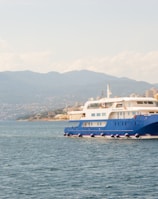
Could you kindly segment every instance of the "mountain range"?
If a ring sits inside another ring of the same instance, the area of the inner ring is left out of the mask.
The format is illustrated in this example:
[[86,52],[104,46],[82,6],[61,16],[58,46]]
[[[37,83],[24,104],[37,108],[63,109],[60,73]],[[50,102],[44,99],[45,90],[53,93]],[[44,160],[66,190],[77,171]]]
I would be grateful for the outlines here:
[[96,98],[97,96],[106,95],[106,87],[109,83],[112,92],[112,96],[127,96],[132,93],[137,93],[143,95],[145,91],[153,87],[158,88],[158,84],[153,84],[143,81],[138,81],[124,77],[120,78],[113,76],[101,73],[85,70],[80,71],[73,71],[64,73],[52,72],[46,73],[46,74],[29,71],[22,71],[12,72],[8,71],[4,72],[0,72],[0,104],[8,104],[17,105],[37,103],[43,105],[47,105],[51,104],[51,107],[58,107],[64,106],[78,102],[83,102],[92,97]]
[[54,72],[50,72],[45,74],[37,73],[29,71],[7,72],[0,72],[0,103],[26,103],[41,102],[46,100],[46,98],[53,97],[61,97],[61,102],[65,97],[68,98],[74,96],[75,100],[86,99],[90,97],[95,97],[99,95],[106,90],[106,85],[110,84],[111,89],[113,95],[122,96],[128,95],[131,93],[136,93],[143,94],[144,92],[152,87],[158,87],[158,84],[152,84],[144,81],[138,81],[123,77],[121,78],[116,77],[101,73],[94,72],[92,71],[82,70],[80,71],[74,71],[63,73]]

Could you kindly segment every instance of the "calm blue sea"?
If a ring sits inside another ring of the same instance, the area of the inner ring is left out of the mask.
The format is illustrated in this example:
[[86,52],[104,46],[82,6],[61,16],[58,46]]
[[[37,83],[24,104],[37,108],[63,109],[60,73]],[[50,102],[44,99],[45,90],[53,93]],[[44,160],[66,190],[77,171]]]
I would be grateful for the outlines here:
[[137,198],[142,199],[158,199],[158,140],[109,140],[93,138],[69,138],[63,136],[63,129],[67,122],[0,122],[0,199],[69,199],[129,199]]

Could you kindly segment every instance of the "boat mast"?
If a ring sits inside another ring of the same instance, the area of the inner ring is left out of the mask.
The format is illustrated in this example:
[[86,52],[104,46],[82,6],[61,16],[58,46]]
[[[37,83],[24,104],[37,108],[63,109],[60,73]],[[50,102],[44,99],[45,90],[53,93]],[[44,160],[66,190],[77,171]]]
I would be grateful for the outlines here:
[[110,98],[110,96],[112,93],[111,94],[109,83],[107,86],[107,98]]

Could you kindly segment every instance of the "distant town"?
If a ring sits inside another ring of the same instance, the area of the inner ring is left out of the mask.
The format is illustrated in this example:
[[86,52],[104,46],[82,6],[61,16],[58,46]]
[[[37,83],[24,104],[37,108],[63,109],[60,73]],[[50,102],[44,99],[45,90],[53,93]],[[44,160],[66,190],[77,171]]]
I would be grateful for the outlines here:
[[[35,111],[38,107],[37,105],[35,106],[33,105],[29,107],[26,106],[25,108],[28,109],[28,108],[33,111],[33,110],[36,112],[30,115],[25,115],[22,117],[17,118],[17,120],[36,121],[41,121],[39,120],[46,121],[52,121],[63,120],[67,120],[68,118],[67,112],[70,111],[75,110],[79,110],[83,103],[76,102],[74,105],[62,108],[60,108],[53,110],[46,111],[47,107],[43,107],[39,108],[37,112]],[[157,99],[158,102],[158,90],[154,88],[150,88],[152,89],[147,90],[143,96],[148,97],[153,97]],[[133,97],[136,96],[140,96],[137,94],[133,93],[129,96]],[[100,96],[96,97],[99,98],[99,97]],[[35,110],[33,109],[35,108]]]
[[158,83],[153,84],[143,81],[138,81],[131,79],[123,77],[120,78],[103,73],[99,73],[92,71],[84,70],[79,71],[72,71],[62,74],[55,72],[48,73],[44,74],[40,74],[35,72],[29,71],[22,71],[12,72],[8,71],[4,72],[0,72],[1,77],[0,92],[0,120],[9,120],[26,119],[24,120],[43,119],[51,120],[61,118],[65,119],[67,111],[78,106],[82,105],[89,99],[95,99],[103,97],[106,97],[106,87],[109,83],[112,93],[111,97],[120,96],[139,96],[137,95],[156,97],[158,87]]

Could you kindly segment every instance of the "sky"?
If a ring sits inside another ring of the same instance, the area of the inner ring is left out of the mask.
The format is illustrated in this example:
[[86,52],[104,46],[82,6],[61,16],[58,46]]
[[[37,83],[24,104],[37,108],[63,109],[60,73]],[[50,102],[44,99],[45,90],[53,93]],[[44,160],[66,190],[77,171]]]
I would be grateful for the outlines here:
[[0,72],[5,71],[19,71],[30,70],[35,72],[44,73],[55,71],[62,73],[74,70],[89,70],[119,77],[126,77],[140,81],[146,81],[150,83],[158,83],[158,5],[158,0],[0,0]]

